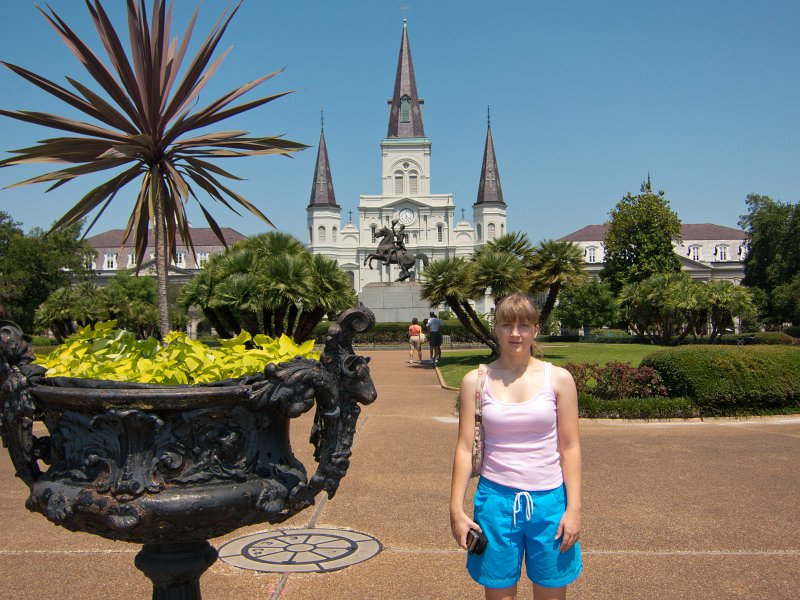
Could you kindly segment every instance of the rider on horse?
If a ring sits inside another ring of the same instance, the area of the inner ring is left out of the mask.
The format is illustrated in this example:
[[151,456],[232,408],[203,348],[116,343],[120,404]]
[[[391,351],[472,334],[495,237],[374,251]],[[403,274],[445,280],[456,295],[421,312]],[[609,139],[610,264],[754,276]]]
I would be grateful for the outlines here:
[[405,231],[405,225],[400,223],[399,231],[395,232],[395,227],[398,222],[396,219],[392,221],[392,231],[394,235],[394,239],[393,246],[386,251],[384,260],[385,264],[389,264],[393,257],[399,265],[402,261],[403,256],[408,252],[404,242],[409,239],[409,235]]

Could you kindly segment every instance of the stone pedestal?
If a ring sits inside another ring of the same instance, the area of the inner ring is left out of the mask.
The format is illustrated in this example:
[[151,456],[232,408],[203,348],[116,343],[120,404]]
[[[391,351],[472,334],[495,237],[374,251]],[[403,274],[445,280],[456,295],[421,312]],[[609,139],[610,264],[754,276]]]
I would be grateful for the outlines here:
[[393,282],[389,283],[366,283],[358,297],[360,301],[375,314],[376,322],[411,322],[412,317],[417,317],[420,322],[430,314],[431,308],[427,301],[421,298],[421,285],[414,282]]

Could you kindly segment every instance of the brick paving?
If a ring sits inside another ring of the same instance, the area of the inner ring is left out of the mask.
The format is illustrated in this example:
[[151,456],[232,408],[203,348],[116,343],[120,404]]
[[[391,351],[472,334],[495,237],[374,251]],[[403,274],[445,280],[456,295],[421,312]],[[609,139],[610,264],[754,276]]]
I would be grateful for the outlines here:
[[[795,599],[800,589],[800,471],[800,416],[768,419],[643,422],[598,420],[581,422],[584,462],[583,535],[584,573],[571,588],[570,599],[717,599],[746,598]],[[372,351],[372,372],[380,397],[361,414],[351,467],[336,496],[278,526],[256,525],[211,541],[217,547],[243,536],[278,529],[311,527],[359,532],[377,539],[383,548],[375,557],[339,571],[320,573],[260,573],[217,561],[201,579],[205,600],[251,598],[275,600],[356,599],[478,599],[484,596],[463,570],[464,556],[448,533],[448,501],[451,460],[457,425],[453,416],[455,392],[441,389],[434,370],[408,364],[408,351]],[[0,454],[0,600],[149,598],[150,583],[132,564],[139,546],[66,531],[25,510],[26,487],[14,474],[5,449]],[[307,441],[310,418],[298,418],[292,436],[296,454],[309,465],[312,453]]]

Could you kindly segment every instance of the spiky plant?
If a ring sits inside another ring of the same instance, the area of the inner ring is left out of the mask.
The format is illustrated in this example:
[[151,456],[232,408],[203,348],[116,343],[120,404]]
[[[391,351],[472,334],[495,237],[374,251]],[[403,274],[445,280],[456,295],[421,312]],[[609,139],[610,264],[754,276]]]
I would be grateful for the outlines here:
[[45,91],[86,114],[94,123],[79,121],[45,113],[22,110],[0,110],[0,115],[78,135],[41,140],[37,145],[12,151],[16,156],[0,161],[0,167],[32,163],[64,163],[71,165],[15,184],[52,183],[48,192],[84,174],[110,170],[116,172],[108,180],[89,191],[55,223],[54,229],[67,226],[96,211],[92,226],[122,188],[138,179],[142,181],[122,239],[132,239],[138,266],[144,259],[150,226],[154,232],[161,333],[169,331],[167,300],[167,263],[176,256],[177,238],[194,251],[184,204],[194,197],[215,235],[225,244],[220,228],[201,202],[198,193],[233,209],[237,203],[270,225],[269,219],[257,208],[219,179],[240,179],[207,159],[288,153],[304,149],[305,145],[275,137],[250,137],[246,131],[195,132],[291,93],[283,92],[231,106],[239,98],[281,71],[258,78],[231,91],[198,110],[194,108],[201,91],[216,72],[228,51],[211,62],[214,52],[241,2],[223,13],[187,67],[181,68],[200,8],[196,9],[181,39],[172,36],[172,3],[154,0],[149,19],[144,0],[126,0],[129,48],[127,53],[100,0],[84,0],[108,59],[109,66],[50,7],[48,12],[38,9],[100,87],[100,94],[67,76],[76,93],[22,67],[2,62],[7,68]]

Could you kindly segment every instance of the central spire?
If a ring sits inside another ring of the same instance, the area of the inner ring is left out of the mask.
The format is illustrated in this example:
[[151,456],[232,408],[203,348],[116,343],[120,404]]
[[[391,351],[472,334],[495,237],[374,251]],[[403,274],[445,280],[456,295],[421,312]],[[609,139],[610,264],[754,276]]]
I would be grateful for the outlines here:
[[390,106],[389,124],[387,138],[425,138],[421,107],[425,102],[418,97],[407,29],[407,24],[404,18],[402,38],[397,68],[393,97],[389,102]]

